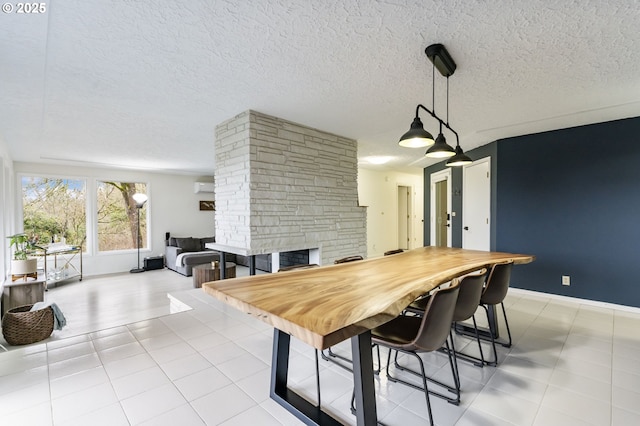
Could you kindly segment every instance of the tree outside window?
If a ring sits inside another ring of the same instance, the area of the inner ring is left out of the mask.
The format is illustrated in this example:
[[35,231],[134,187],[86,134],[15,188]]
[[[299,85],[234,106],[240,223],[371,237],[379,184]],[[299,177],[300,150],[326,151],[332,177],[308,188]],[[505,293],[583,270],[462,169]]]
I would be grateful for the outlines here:
[[146,183],[133,182],[97,181],[97,213],[98,251],[105,251],[137,249],[138,213],[140,220],[140,236],[141,248],[145,248],[147,244],[147,211],[146,204],[138,211],[136,204],[132,197],[137,193],[146,193],[147,187]]
[[56,179],[40,177],[21,177],[23,209],[23,229],[26,234],[39,245],[45,245],[52,242],[65,242],[72,245],[79,245],[84,242],[86,235],[86,184],[84,180],[66,179]]

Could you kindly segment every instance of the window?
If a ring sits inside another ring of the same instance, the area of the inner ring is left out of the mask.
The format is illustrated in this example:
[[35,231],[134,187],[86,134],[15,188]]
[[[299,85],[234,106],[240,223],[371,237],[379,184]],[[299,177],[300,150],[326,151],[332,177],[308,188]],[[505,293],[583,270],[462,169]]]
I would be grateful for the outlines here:
[[[147,245],[147,211],[145,203],[141,208],[137,208],[132,196],[137,193],[146,194],[147,188],[146,183],[129,182],[99,181],[96,186],[97,202],[97,218],[98,250],[103,252],[108,251],[134,249],[138,247],[136,240],[140,238],[140,247],[144,249]],[[138,217],[141,226],[138,228]],[[140,233],[138,237],[138,229]]]
[[56,179],[40,177],[21,177],[23,208],[23,228],[25,233],[36,240],[40,244],[45,244],[53,242],[65,242],[69,244],[78,245],[82,244],[86,236],[86,184],[84,180],[64,179]]

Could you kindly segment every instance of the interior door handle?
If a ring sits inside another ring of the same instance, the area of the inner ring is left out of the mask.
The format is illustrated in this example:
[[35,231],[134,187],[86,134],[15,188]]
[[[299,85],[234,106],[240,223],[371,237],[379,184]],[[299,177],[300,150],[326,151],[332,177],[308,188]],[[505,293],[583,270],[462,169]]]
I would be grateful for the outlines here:
[[467,230],[469,230],[469,228],[470,227],[466,226],[462,229]]

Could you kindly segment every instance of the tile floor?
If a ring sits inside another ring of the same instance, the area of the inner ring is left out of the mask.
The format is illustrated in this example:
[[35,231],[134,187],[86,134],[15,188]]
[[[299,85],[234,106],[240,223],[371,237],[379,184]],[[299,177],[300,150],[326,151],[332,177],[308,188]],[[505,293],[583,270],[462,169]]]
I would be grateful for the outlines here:
[[[272,328],[230,308],[192,287],[192,280],[167,270],[87,278],[82,282],[69,283],[48,291],[46,298],[60,304],[70,325],[44,342],[0,352],[0,423],[8,425],[205,425],[296,425],[301,423],[268,397]],[[458,407],[431,397],[436,425],[640,425],[640,312],[587,305],[533,293],[511,290],[506,303],[514,340],[512,349],[499,348],[500,366],[479,369],[461,361],[462,401]],[[428,424],[423,393],[388,381],[382,373],[376,380],[379,419],[388,425],[411,425]],[[330,363],[321,362],[322,405],[347,424],[355,424],[348,408],[351,390],[350,373]],[[314,350],[293,339],[289,384],[312,401],[315,397]],[[443,354],[424,355],[429,374],[446,381],[451,376]],[[466,339],[459,338],[457,347],[472,351]],[[349,346],[342,344],[335,351],[345,351]],[[238,275],[245,273],[239,266]]]

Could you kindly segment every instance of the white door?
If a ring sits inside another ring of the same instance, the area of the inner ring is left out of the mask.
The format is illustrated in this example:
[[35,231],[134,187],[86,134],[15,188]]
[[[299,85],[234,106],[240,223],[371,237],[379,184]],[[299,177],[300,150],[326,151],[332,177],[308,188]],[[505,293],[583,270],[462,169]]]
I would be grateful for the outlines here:
[[430,175],[430,246],[442,246],[451,247],[451,216],[453,213],[451,211],[451,169],[447,169]]
[[490,211],[491,199],[490,156],[476,161],[469,165],[464,167],[463,172],[463,221],[462,242],[463,248],[468,249],[490,251]]

